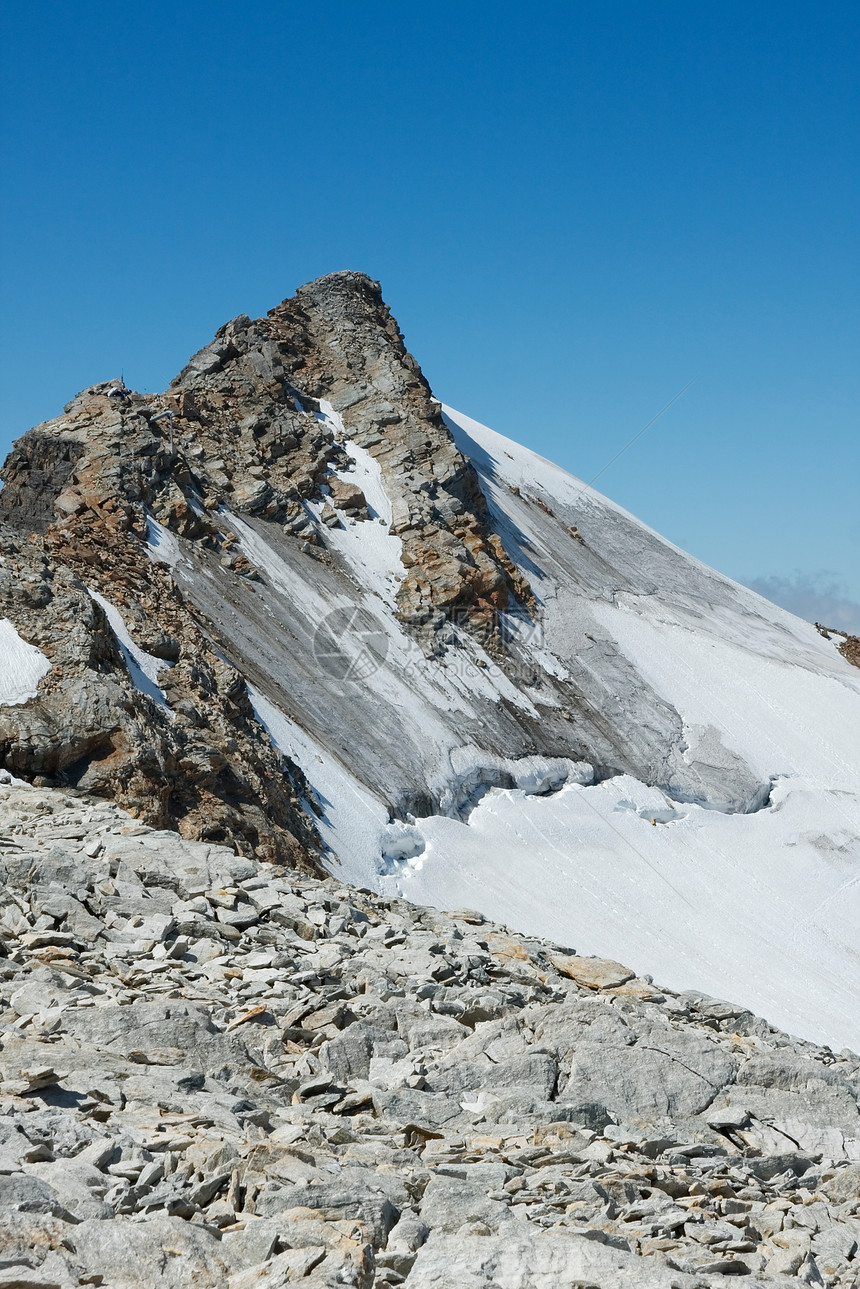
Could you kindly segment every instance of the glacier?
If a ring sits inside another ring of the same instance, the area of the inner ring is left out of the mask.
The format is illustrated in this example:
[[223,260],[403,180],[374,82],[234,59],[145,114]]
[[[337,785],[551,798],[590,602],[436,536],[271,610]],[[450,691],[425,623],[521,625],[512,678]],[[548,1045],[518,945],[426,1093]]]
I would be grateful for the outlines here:
[[[277,745],[296,759],[324,805],[321,824],[333,872],[352,883],[440,908],[475,907],[490,918],[590,953],[611,954],[670,985],[737,999],[792,1032],[837,1046],[860,1046],[860,956],[860,676],[815,629],[688,556],[568,473],[450,408],[445,413],[460,450],[475,464],[499,530],[526,565],[539,603],[540,645],[531,644],[561,678],[588,666],[623,730],[628,689],[638,681],[681,715],[684,758],[692,770],[704,764],[726,785],[725,798],[693,799],[688,785],[649,786],[626,773],[588,782],[500,786],[497,757],[457,738],[458,714],[469,711],[476,692],[496,703],[509,695],[511,681],[491,664],[479,669],[460,655],[437,664],[418,656],[392,612],[377,545],[368,546],[367,577],[362,577],[362,540],[351,540],[347,559],[367,607],[390,635],[387,661],[362,683],[373,692],[380,715],[378,732],[366,738],[377,754],[396,760],[399,749],[383,710],[389,703],[436,771],[437,809],[396,812],[333,738],[279,708],[270,676],[267,698],[255,691],[254,704]],[[303,604],[313,627],[333,610],[330,596],[297,580],[295,567],[240,520],[250,554],[278,587]],[[459,772],[460,757],[488,787],[464,820],[441,804]],[[571,507],[587,546],[566,539],[558,516]],[[616,587],[591,569],[607,559],[624,573]],[[342,718],[349,682],[331,706]],[[532,703],[527,687],[514,698],[521,706]],[[522,496],[529,491],[544,503],[537,507]]]

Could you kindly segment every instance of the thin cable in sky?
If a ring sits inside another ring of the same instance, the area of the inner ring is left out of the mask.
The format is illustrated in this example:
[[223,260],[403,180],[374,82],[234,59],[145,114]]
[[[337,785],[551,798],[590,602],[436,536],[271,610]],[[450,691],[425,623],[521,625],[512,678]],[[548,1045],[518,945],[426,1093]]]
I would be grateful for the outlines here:
[[592,486],[600,476],[604,473],[666,412],[691,386],[698,377],[694,377],[632,438],[598,472],[593,478],[583,485],[582,491]]

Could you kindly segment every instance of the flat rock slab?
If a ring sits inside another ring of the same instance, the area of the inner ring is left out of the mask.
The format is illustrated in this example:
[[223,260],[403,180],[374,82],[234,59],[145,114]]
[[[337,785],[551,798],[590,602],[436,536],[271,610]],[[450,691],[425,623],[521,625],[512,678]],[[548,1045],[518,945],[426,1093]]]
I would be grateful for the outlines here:
[[314,1246],[307,1248],[291,1249],[267,1261],[231,1276],[228,1289],[279,1289],[282,1285],[303,1279],[324,1259],[327,1250],[322,1246]]
[[564,955],[555,955],[549,958],[558,971],[583,987],[591,989],[606,989],[621,986],[635,977],[635,973],[616,961],[606,959]]
[[[737,1276],[688,1274],[607,1245],[585,1235],[552,1230],[537,1232],[519,1224],[510,1224],[503,1235],[488,1236],[457,1234],[432,1236],[422,1248],[404,1285],[408,1289],[503,1289],[628,1289],[701,1289],[736,1283]],[[767,1277],[755,1280],[757,1286],[784,1284],[785,1280]]]
[[144,1223],[126,1224],[88,1220],[70,1230],[64,1242],[80,1262],[114,1289],[148,1289],[151,1285],[163,1289],[221,1289],[235,1268],[227,1248],[211,1231],[176,1217],[153,1217]]

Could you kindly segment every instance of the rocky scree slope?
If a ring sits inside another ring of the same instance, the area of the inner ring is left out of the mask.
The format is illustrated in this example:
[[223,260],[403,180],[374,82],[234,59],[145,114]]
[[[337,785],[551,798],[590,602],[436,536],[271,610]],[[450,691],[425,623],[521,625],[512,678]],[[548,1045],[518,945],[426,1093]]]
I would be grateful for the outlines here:
[[84,795],[8,784],[0,787],[0,1285],[60,1289],[87,1284],[208,1289],[378,1287],[496,1289],[715,1289],[743,1275],[749,1284],[856,1286],[860,1232],[860,1061],[791,1039],[742,1008],[695,993],[674,994],[612,961],[582,957],[568,947],[515,934],[474,912],[422,909],[144,826],[112,804]]

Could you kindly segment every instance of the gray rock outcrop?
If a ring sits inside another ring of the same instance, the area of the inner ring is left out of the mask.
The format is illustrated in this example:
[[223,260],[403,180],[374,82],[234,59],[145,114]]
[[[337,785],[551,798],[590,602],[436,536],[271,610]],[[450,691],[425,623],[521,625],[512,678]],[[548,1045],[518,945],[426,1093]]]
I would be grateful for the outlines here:
[[0,1284],[64,1288],[100,1282],[116,1289],[245,1289],[301,1283],[309,1289],[432,1289],[717,1288],[742,1274],[751,1285],[855,1285],[860,1231],[860,1059],[787,1038],[742,1008],[694,993],[674,995],[612,962],[577,956],[571,948],[516,935],[472,912],[420,909],[147,827],[91,796],[0,785]]
[[[185,607],[166,569],[152,566],[108,523],[87,529],[72,555],[58,555],[56,531],[29,539],[0,523],[0,611],[29,643],[41,649],[51,665],[33,701],[0,708],[0,763],[12,774],[42,784],[61,784],[112,798],[152,825],[175,825],[187,836],[235,843],[246,851],[315,870],[319,848],[312,821],[299,802],[307,787],[300,771],[272,748],[253,717],[243,680],[221,656]],[[156,701],[133,681],[134,665],[89,590],[101,586],[123,613],[141,646],[173,657],[159,677],[163,693],[151,684]],[[86,563],[93,553],[106,556],[97,566]]]
[[82,452],[82,444],[76,439],[34,431],[18,442],[9,455],[3,467],[3,489],[0,493],[0,517],[20,529],[43,534],[55,519],[56,503]]
[[473,465],[457,450],[419,366],[405,348],[403,337],[382,298],[380,285],[360,273],[334,273],[311,283],[268,314],[268,328],[291,380],[316,399],[327,399],[337,412],[347,414],[351,435],[379,461],[393,513],[391,532],[403,540],[403,563],[407,573],[398,590],[398,604],[403,621],[421,631],[429,649],[433,649],[433,633],[448,617],[481,634],[493,646],[498,613],[514,602],[531,603],[529,583],[509,559],[494,529]]

